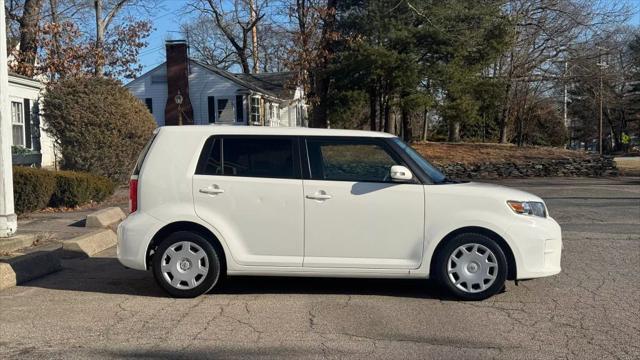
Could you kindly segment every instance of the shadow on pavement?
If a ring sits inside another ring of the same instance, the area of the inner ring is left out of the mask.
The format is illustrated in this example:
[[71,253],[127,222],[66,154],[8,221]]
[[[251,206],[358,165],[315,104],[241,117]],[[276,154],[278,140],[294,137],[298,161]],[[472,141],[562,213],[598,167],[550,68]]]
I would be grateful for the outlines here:
[[[269,294],[321,294],[370,295],[421,298],[436,298],[441,299],[446,297],[432,281],[416,279],[374,279],[352,278],[314,278],[292,277],[227,277],[210,293],[226,295]],[[63,260],[63,270],[55,274],[22,284],[26,286],[68,291],[155,297],[169,297],[157,284],[150,271],[139,271],[124,268],[114,257],[94,257],[94,258],[72,259]]]

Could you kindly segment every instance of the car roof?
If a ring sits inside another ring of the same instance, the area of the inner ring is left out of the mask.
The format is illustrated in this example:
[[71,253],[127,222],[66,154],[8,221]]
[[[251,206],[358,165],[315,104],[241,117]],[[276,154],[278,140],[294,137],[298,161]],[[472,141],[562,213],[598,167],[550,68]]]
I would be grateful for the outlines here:
[[396,136],[388,133],[371,131],[355,130],[331,129],[310,128],[300,127],[276,127],[254,126],[215,125],[214,125],[190,125],[186,126],[165,126],[161,127],[161,132],[172,133],[177,132],[199,133],[229,135],[278,135],[301,136],[333,136],[356,137],[368,137],[391,138]]

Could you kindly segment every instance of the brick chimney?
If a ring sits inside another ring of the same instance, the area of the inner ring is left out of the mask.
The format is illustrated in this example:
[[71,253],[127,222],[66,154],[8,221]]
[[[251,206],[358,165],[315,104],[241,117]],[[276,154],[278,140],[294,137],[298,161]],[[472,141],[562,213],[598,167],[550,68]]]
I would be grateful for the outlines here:
[[[170,40],[165,42],[166,50],[166,60],[167,76],[168,96],[165,111],[165,125],[179,125],[180,122],[179,109],[181,110],[181,120],[183,125],[192,125],[194,122],[193,115],[193,111],[189,96],[189,80],[188,82],[189,68],[187,50],[187,43],[183,40]],[[176,97],[179,93],[182,98],[182,102],[180,106],[176,103]]]

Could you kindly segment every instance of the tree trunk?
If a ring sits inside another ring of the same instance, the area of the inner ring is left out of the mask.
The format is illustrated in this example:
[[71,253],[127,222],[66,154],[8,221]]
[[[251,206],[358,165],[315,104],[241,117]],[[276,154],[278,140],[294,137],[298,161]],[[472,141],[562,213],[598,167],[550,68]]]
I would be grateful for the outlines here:
[[460,142],[460,121],[450,121],[449,124],[448,142]]
[[413,138],[411,119],[411,117],[409,111],[405,109],[401,109],[401,118],[402,128],[403,138],[405,142],[411,142]]
[[370,129],[371,131],[375,131],[377,130],[376,126],[377,112],[377,94],[375,90],[371,90],[369,93],[369,103],[370,109],[369,113],[370,125]]
[[423,129],[421,139],[422,137],[422,141],[427,141],[428,137],[428,130],[429,132],[428,125],[429,125],[428,120],[428,111],[426,107],[425,106],[424,113],[424,118]]
[[20,40],[19,59],[20,65],[19,70],[21,74],[30,77],[34,76],[34,70],[38,47],[38,34],[40,15],[42,9],[43,1],[41,0],[26,0],[24,3],[23,14],[20,21]]
[[104,28],[104,23],[102,19],[102,11],[103,7],[102,0],[94,0],[95,17],[96,27],[95,55],[96,57],[94,73],[95,76],[102,76],[104,72],[104,56],[103,47],[105,29]]
[[[257,24],[251,28],[252,36],[252,46],[253,68],[253,72],[258,74],[259,70],[258,49],[257,25]],[[256,14],[253,0],[249,0],[250,16],[251,23],[254,23],[256,19]]]
[[251,69],[249,65],[248,58],[248,56],[243,52],[238,52],[238,57],[240,61],[243,73],[246,74],[251,74]]
[[509,101],[509,94],[511,90],[511,82],[509,81],[506,86],[504,99],[502,107],[501,115],[499,121],[499,127],[500,131],[499,140],[500,143],[504,144],[508,142],[507,127],[507,123],[510,111],[509,110],[510,106]]
[[[58,31],[53,33],[53,54],[55,59],[60,59],[61,46],[60,35]],[[51,19],[52,24],[58,24],[59,20],[57,8],[57,0],[49,0],[50,13]],[[62,71],[59,76],[63,77],[66,75]],[[53,78],[49,80],[54,80]]]
[[317,97],[318,102],[314,107],[310,127],[326,128],[328,123],[327,115],[327,103],[330,79],[327,76],[326,72],[333,50],[333,45],[332,34],[335,30],[336,14],[337,0],[327,0],[326,11],[321,38],[321,53],[324,58],[320,63],[319,67],[316,71],[314,86],[314,92]]
[[386,97],[384,101],[384,131],[388,133],[392,133],[393,132],[391,119],[390,116],[390,106],[388,97]]

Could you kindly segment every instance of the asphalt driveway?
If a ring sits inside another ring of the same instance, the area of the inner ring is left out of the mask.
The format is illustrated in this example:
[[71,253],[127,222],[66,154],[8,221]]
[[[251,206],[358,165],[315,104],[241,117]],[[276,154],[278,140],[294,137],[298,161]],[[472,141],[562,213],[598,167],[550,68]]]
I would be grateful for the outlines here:
[[149,273],[124,269],[116,262],[114,249],[107,250],[97,258],[65,260],[61,272],[0,292],[0,358],[194,358],[452,358],[549,359],[553,358],[640,359],[640,178],[615,179],[534,179],[502,181],[542,196],[547,201],[551,214],[562,224],[564,237],[563,272],[555,277],[508,284],[507,291],[483,302],[460,302],[447,299],[429,281],[278,278],[230,278],[217,293],[190,300],[171,299],[158,289]]

